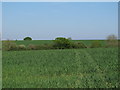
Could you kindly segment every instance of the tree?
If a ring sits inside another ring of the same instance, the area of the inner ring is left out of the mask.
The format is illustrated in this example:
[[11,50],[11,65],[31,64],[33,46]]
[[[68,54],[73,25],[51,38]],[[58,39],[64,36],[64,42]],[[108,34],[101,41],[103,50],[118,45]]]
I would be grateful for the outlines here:
[[57,37],[54,41],[54,47],[57,48],[61,49],[70,48],[71,42],[67,39],[63,37]]
[[25,37],[24,40],[32,40],[32,38],[30,37]]
[[107,38],[107,46],[111,47],[118,46],[118,43],[117,36],[113,35],[109,35]]
[[117,39],[118,38],[114,35],[109,35],[107,38],[108,41],[116,41]]
[[72,40],[72,38],[70,37],[68,37],[68,40]]

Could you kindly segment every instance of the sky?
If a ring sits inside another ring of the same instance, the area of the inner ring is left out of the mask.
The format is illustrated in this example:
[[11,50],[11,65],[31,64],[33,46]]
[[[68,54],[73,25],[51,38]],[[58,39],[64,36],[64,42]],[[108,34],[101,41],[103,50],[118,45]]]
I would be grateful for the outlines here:
[[107,36],[113,34],[117,36],[118,34],[118,3],[116,2],[3,2],[2,5],[2,39],[7,40],[7,39],[12,40],[21,40],[25,37],[29,36],[33,38],[35,40],[52,40],[56,38],[57,37],[66,37],[66,38],[70,37],[74,40],[80,40],[99,39],[106,39]]

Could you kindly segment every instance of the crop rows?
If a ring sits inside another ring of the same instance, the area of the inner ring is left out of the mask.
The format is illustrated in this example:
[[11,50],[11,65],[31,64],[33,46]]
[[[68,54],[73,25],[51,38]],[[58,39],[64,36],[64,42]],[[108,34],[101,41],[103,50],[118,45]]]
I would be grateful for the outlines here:
[[4,51],[3,54],[3,88],[111,88],[118,87],[118,52],[117,48],[96,48],[92,49],[91,48],[87,49],[76,49],[66,50],[47,50],[27,51]]

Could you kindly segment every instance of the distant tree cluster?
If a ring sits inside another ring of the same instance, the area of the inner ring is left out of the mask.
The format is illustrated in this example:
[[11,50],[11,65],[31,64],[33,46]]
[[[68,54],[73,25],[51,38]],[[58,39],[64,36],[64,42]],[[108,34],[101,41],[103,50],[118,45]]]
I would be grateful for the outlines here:
[[22,40],[27,40],[25,41],[29,40],[28,41],[33,39],[30,37],[26,37]]

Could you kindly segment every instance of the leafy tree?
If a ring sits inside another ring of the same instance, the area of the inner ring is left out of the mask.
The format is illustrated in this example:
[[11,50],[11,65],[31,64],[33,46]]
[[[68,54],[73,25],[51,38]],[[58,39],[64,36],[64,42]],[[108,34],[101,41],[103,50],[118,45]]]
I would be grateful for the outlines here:
[[32,40],[32,38],[30,37],[25,37],[24,40]]
[[57,48],[61,49],[70,48],[71,42],[67,39],[63,37],[57,37],[54,41],[54,47]]

